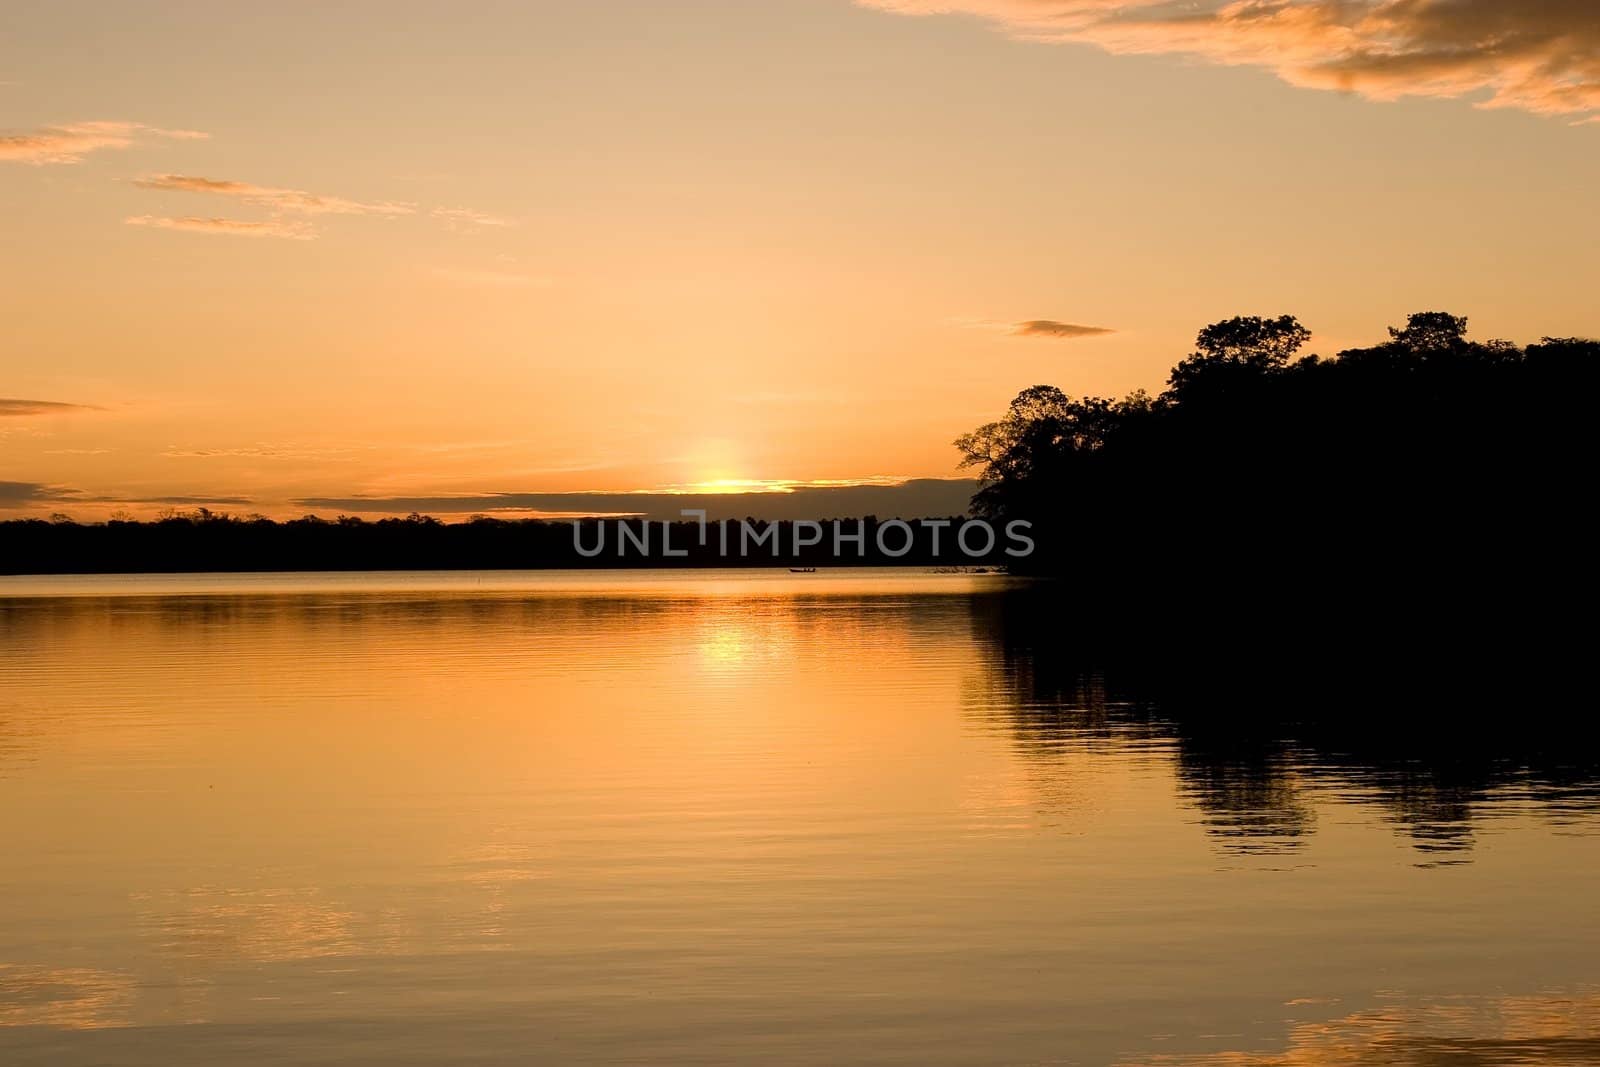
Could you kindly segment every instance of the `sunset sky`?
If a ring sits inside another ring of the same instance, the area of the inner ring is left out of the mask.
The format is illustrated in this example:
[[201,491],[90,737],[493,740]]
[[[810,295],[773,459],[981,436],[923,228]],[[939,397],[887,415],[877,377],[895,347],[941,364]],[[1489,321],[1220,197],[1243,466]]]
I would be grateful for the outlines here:
[[1298,314],[1322,353],[1375,340],[1412,310],[1469,314],[1475,336],[1518,340],[1599,332],[1600,22],[1593,0],[1264,0],[1248,3],[1069,0],[728,0],[442,4],[387,1],[322,5],[13,3],[0,12],[0,315],[0,513],[100,516],[194,503],[291,516],[315,499],[463,497],[955,477],[954,436],[995,416],[1020,388],[1046,381],[1077,395],[1157,390],[1200,326],[1234,314]]

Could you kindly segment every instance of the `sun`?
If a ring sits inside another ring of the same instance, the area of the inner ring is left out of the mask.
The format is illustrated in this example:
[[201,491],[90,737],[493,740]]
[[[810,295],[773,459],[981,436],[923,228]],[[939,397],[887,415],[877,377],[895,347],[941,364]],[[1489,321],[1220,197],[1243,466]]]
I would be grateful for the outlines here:
[[791,483],[781,481],[726,478],[711,478],[692,483],[686,488],[694,493],[711,495],[748,493],[755,492],[787,492],[792,491]]
[[734,493],[748,490],[753,483],[741,477],[741,472],[747,469],[744,459],[744,450],[740,443],[730,438],[706,438],[695,443],[685,456],[683,466],[689,474],[686,488],[697,493]]

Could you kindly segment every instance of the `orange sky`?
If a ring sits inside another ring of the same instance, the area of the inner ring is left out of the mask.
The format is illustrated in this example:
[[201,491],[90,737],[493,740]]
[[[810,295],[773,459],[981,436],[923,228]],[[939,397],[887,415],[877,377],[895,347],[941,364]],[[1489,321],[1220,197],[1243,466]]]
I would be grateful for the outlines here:
[[1372,340],[1409,311],[1440,308],[1471,316],[1476,336],[1591,334],[1600,228],[1592,191],[1600,166],[1600,32],[1589,0],[1435,4],[1290,0],[1251,10],[1093,0],[777,0],[680,3],[360,4],[243,9],[202,3],[33,5],[6,13],[0,39],[0,189],[7,219],[0,268],[0,511],[98,515],[210,499],[232,510],[295,514],[302,498],[654,489],[711,483],[954,477],[953,436],[995,415],[1019,388],[1048,381],[1076,394],[1157,389],[1200,325],[1233,314],[1299,314],[1323,351]]

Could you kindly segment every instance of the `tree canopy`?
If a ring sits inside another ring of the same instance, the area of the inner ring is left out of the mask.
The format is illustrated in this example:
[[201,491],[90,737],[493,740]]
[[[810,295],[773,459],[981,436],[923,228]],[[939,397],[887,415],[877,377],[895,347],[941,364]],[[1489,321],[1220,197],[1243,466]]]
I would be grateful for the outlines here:
[[1203,328],[1159,396],[1074,397],[1051,385],[1021,391],[1001,418],[957,439],[963,465],[980,472],[974,511],[991,518],[1028,519],[1043,527],[1048,551],[1039,565],[1063,569],[1094,558],[1131,567],[1169,566],[1181,554],[1236,568],[1333,544],[1369,560],[1408,541],[1487,552],[1524,542],[1533,528],[1553,542],[1566,534],[1579,487],[1592,479],[1594,448],[1587,431],[1600,353],[1600,340],[1548,337],[1524,348],[1505,341],[1473,341],[1465,317],[1430,311],[1412,315],[1377,346],[1345,350],[1330,358],[1301,353],[1313,335],[1293,316],[1231,318]]

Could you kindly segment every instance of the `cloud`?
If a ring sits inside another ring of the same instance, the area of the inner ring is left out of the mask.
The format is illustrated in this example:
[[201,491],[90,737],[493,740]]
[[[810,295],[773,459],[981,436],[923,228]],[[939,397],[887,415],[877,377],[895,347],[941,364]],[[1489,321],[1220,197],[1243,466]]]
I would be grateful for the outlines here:
[[197,131],[164,129],[133,122],[117,121],[88,121],[59,126],[43,127],[26,133],[0,136],[0,160],[17,161],[37,165],[78,163],[88,154],[99,150],[127,148],[142,136],[190,140],[208,138],[208,134]]
[[911,15],[962,13],[991,19],[1021,38],[1046,42],[1083,42],[1116,54],[1177,54],[1225,65],[1260,67],[1296,86],[1346,91],[1379,101],[1411,96],[1441,98],[1476,97],[1477,107],[1514,109],[1588,122],[1600,116],[1600,23],[1592,0],[1204,0],[1189,4],[1162,0],[856,0],[864,6]]
[[1020,322],[1011,322],[969,317],[960,317],[949,320],[952,324],[968,329],[988,331],[1020,337],[1034,337],[1064,339],[1073,339],[1113,334],[1118,331],[1106,327],[1082,325],[1047,319],[1039,319]]
[[327,214],[396,216],[413,214],[416,209],[414,204],[391,202],[361,202],[338,197],[326,196],[295,189],[268,187],[245,182],[172,174],[164,174],[136,179],[132,182],[136,187],[147,190],[215,195],[236,198],[248,203],[269,208],[277,212],[313,215]]
[[5,398],[0,398],[0,417],[16,417],[49,414],[57,414],[103,410],[94,406],[60,402]]
[[564,516],[636,515],[657,519],[678,519],[682,509],[706,508],[710,519],[756,517],[769,520],[818,519],[875,515],[885,518],[897,516],[908,518],[965,514],[977,484],[972,479],[910,479],[884,485],[879,481],[847,484],[771,483],[749,492],[706,492],[680,491],[536,493],[502,492],[445,496],[366,496],[301,498],[291,502],[297,507],[348,512],[459,514],[503,512]]
[[97,504],[140,504],[184,506],[197,505],[218,505],[241,506],[256,503],[251,498],[239,496],[178,495],[138,496],[92,495],[81,489],[35,482],[0,481],[0,508],[12,508],[43,504],[68,503],[80,505]]
[[1117,332],[1109,328],[1068,323],[1052,320],[1041,319],[1018,323],[1011,332],[1017,336],[1071,339],[1105,335]]
[[81,498],[84,503],[137,504],[184,506],[212,505],[245,506],[254,504],[255,500],[249,497],[235,496],[174,495],[168,496],[134,497],[120,497],[110,496]]
[[162,457],[173,458],[285,458],[292,459],[325,458],[344,455],[354,450],[346,448],[308,448],[265,444],[256,446],[203,449],[181,449],[174,446],[161,453]]
[[488,214],[465,208],[447,208],[439,207],[430,212],[433,217],[443,220],[453,230],[476,228],[508,227],[515,225],[515,221],[502,217]]
[[11,481],[0,481],[0,507],[10,507],[29,504],[82,499],[79,495],[80,491],[58,486],[53,486],[42,483]]
[[207,234],[252,237],[272,237],[296,240],[314,240],[317,236],[316,230],[307,224],[274,220],[261,222],[215,217],[166,217],[144,215],[127,217],[124,222],[129,225],[175,230]]

